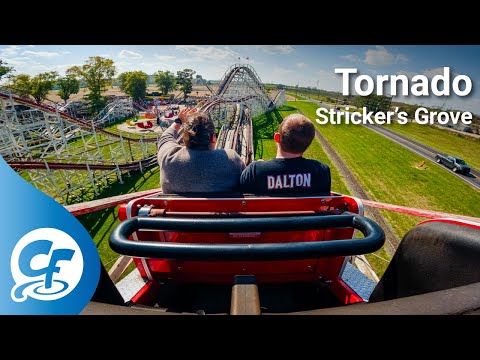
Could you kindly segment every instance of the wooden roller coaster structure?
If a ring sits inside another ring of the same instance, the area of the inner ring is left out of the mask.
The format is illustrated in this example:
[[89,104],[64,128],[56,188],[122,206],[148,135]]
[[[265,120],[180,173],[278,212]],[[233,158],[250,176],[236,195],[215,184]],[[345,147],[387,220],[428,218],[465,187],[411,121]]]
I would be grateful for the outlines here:
[[[94,118],[90,120],[80,119],[57,104],[50,105],[36,102],[31,99],[15,95],[8,91],[0,91],[0,155],[27,180],[42,191],[52,196],[61,203],[81,201],[86,190],[98,195],[103,187],[107,187],[118,181],[122,184],[124,176],[129,176],[131,171],[142,171],[156,165],[156,137],[134,136],[125,133],[106,130],[104,127],[123,114],[134,113],[132,99],[120,99],[110,104]],[[253,67],[236,64],[227,70],[215,95],[202,104],[201,110],[208,112],[217,125],[219,144],[216,146],[237,150],[247,164],[253,159],[252,132],[252,116],[256,116],[282,104],[285,98],[283,92],[271,100]]]

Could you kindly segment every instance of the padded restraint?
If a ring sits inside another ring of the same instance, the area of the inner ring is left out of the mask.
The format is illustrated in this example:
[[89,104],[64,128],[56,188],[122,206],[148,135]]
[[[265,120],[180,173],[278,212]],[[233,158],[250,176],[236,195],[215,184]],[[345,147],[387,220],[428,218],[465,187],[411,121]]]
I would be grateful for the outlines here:
[[369,300],[371,302],[375,302],[411,296],[465,285],[480,282],[480,229],[442,222],[428,222],[415,227],[404,236],[386,271],[374,290]]

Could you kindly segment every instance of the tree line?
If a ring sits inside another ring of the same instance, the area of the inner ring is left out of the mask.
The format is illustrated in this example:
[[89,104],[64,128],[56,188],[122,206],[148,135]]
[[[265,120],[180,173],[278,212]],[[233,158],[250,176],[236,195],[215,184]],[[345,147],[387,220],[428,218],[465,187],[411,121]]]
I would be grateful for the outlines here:
[[[62,78],[56,71],[42,73],[32,76],[25,74],[13,75],[14,69],[0,59],[0,79],[5,78],[9,79],[8,87],[17,94],[24,97],[32,97],[39,103],[43,102],[50,91],[57,87],[59,96],[66,104],[70,96],[79,92],[81,83],[91,91],[83,97],[88,101],[92,114],[98,113],[106,104],[106,100],[102,93],[106,91],[108,87],[113,85],[114,80],[118,81],[120,89],[136,101],[144,99],[146,95],[148,76],[145,72],[137,71],[124,72],[115,77],[117,71],[113,60],[98,56],[88,57],[84,65],[67,68],[66,73]],[[185,98],[192,92],[194,71],[190,69],[183,69],[175,74],[169,71],[158,71],[153,74],[154,82],[162,93],[164,97],[177,88],[183,93]]]

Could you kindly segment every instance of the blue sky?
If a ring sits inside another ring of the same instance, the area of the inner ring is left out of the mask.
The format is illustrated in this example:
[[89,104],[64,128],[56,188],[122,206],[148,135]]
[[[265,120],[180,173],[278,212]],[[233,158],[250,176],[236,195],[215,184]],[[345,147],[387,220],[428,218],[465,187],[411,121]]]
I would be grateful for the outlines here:
[[341,75],[333,73],[335,68],[344,67],[356,67],[360,74],[366,74],[370,76],[404,74],[410,75],[423,74],[429,77],[443,72],[443,67],[450,67],[453,75],[461,74],[468,75],[473,83],[473,90],[471,95],[461,98],[456,96],[442,97],[397,99],[418,104],[442,106],[445,101],[445,107],[480,113],[480,91],[476,91],[476,87],[480,82],[480,46],[443,45],[437,46],[369,45],[365,46],[329,45],[220,45],[216,46],[208,45],[75,45],[0,45],[0,58],[15,68],[16,74],[27,73],[32,75],[42,72],[56,70],[62,75],[68,67],[83,64],[89,56],[104,56],[114,60],[118,73],[134,70],[141,70],[149,74],[159,70],[175,71],[190,67],[206,79],[217,80],[221,78],[229,66],[235,63],[248,63],[254,67],[263,82],[316,87],[328,90],[341,91]]

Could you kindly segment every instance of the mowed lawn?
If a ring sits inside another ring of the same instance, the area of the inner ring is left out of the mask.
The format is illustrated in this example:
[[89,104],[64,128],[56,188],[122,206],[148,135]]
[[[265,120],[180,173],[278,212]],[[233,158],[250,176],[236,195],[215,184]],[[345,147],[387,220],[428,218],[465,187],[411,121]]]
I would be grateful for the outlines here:
[[480,170],[480,138],[476,138],[427,125],[423,125],[413,122],[402,125],[397,123],[386,126],[392,130],[439,151],[454,156],[459,157],[466,161],[472,167]]
[[[118,206],[79,216],[77,218],[87,230],[95,243],[102,262],[108,271],[120,255],[110,249],[108,242],[109,237],[114,228],[120,223],[118,216]],[[158,188],[160,187],[159,167],[155,166],[144,173],[136,172],[131,172],[131,177],[124,176],[124,184],[118,183],[102,192],[97,198],[105,198],[118,195]]]
[[[470,186],[443,169],[433,164],[416,154],[370,130],[360,125],[323,125],[315,124],[318,128],[336,150],[349,167],[365,190],[373,200],[406,206],[426,209],[471,216],[480,217],[480,192]],[[417,217],[386,211],[382,211],[392,226],[395,232],[401,237],[410,229],[423,219]],[[315,103],[298,102],[294,104],[314,121],[317,117],[315,112],[318,107]]]

